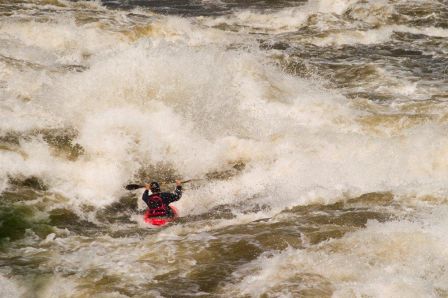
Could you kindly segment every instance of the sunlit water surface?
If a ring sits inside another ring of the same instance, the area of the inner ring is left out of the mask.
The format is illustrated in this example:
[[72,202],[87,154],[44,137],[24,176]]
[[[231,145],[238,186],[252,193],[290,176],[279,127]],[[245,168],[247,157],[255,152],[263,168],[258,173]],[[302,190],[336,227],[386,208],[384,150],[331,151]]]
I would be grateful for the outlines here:
[[[3,0],[0,4],[0,297],[427,297],[448,297],[448,5],[445,0],[392,0],[226,1],[131,0],[125,1]],[[174,179],[199,179],[184,185],[184,197],[175,203],[181,219],[162,228],[152,228],[143,222],[144,203],[140,199],[142,191],[127,192],[123,185],[157,179],[165,190],[172,191]]]

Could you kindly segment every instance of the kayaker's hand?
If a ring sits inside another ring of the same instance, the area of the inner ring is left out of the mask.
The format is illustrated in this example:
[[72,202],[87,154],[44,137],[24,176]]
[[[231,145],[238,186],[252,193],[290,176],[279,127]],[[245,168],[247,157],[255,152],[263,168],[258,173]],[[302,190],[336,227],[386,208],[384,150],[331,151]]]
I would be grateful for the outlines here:
[[146,182],[145,186],[146,190],[149,190],[150,188],[150,184],[147,184]]
[[181,186],[182,183],[181,180],[176,180],[175,183],[176,181],[176,186]]

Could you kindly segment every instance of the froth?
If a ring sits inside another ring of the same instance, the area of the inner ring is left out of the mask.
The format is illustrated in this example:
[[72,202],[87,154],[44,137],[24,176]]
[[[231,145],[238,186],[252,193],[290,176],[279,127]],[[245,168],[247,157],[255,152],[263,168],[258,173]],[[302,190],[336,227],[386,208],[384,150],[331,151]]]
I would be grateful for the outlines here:
[[[367,228],[347,235],[340,239],[331,240],[316,247],[301,249],[290,248],[280,253],[267,253],[255,261],[243,266],[234,274],[235,284],[229,283],[225,289],[226,293],[238,292],[244,294],[257,296],[269,292],[271,288],[285,289],[287,295],[301,289],[318,289],[332,292],[335,297],[359,296],[380,297],[420,297],[447,292],[448,276],[443,269],[448,260],[448,256],[444,248],[447,244],[447,239],[442,227],[446,225],[446,207],[438,211],[424,216],[423,222],[403,220],[386,223],[368,222]],[[316,276],[307,284],[307,277]]]
[[399,25],[393,25],[389,26],[385,26],[378,29],[367,30],[365,31],[355,30],[351,31],[349,30],[336,33],[329,33],[328,36],[321,38],[316,38],[311,41],[314,44],[320,46],[329,46],[334,45],[338,46],[356,44],[372,44],[383,43],[390,40],[394,32],[403,32],[415,34],[421,34],[429,36],[445,37],[448,36],[448,30],[440,28],[429,27],[423,28],[418,28]]
[[[275,148],[284,146],[277,141],[272,144],[272,139],[286,138],[305,127],[326,127],[332,131],[336,122],[349,130],[351,110],[343,105],[343,97],[320,90],[311,82],[290,77],[272,66],[263,63],[264,55],[234,51],[223,51],[219,48],[195,49],[179,46],[174,48],[169,44],[156,44],[141,42],[130,48],[93,65],[88,72],[64,77],[51,101],[45,104],[64,113],[65,120],[78,129],[80,134],[76,141],[86,150],[86,156],[90,161],[97,160],[113,163],[132,176],[139,164],[164,162],[172,165],[180,175],[201,176],[208,172],[225,169],[228,163],[239,161],[248,162],[265,159],[272,154],[276,158]],[[211,63],[217,66],[210,70]],[[77,86],[83,86],[81,92]]]
[[45,23],[32,21],[7,23],[2,24],[0,31],[0,35],[13,40],[17,43],[13,53],[9,51],[3,55],[8,56],[12,54],[14,58],[38,62],[51,65],[56,63],[65,64],[84,64],[86,58],[99,52],[107,51],[110,46],[115,43],[116,38],[112,32],[101,31],[94,25],[77,26],[74,22],[74,20],[66,19],[59,21]]
[[[87,204],[101,206],[111,203],[124,193],[122,186],[134,179],[142,168],[164,164],[177,175],[186,178],[203,177],[210,173],[226,171],[237,163],[246,167],[220,181],[212,181],[188,193],[180,203],[186,214],[204,211],[220,204],[232,204],[254,197],[254,204],[267,202],[276,212],[288,206],[338,200],[346,192],[357,194],[370,191],[429,192],[444,191],[447,181],[443,173],[448,164],[443,153],[446,141],[441,126],[431,126],[405,131],[397,124],[398,136],[380,135],[363,128],[359,119],[367,113],[354,109],[344,96],[324,88],[317,82],[288,75],[269,61],[268,57],[253,44],[250,48],[228,48],[229,41],[237,36],[218,42],[215,35],[201,35],[202,30],[189,21],[171,18],[152,25],[171,24],[168,29],[142,36],[136,40],[115,34],[105,34],[107,40],[99,42],[99,48],[91,44],[90,34],[97,35],[100,29],[72,24],[58,24],[52,33],[71,31],[88,33],[85,41],[82,34],[74,34],[80,39],[73,43],[71,51],[80,54],[86,46],[96,53],[84,61],[88,66],[83,72],[65,72],[46,76],[30,94],[30,101],[10,100],[11,110],[24,112],[27,117],[20,117],[5,109],[4,114],[13,117],[12,126],[4,126],[2,130],[53,127],[74,129],[78,134],[72,141],[85,150],[76,160],[68,160],[58,154],[40,137],[20,142],[26,156],[3,151],[2,184],[6,185],[8,175],[35,175],[44,178],[50,189],[66,195],[73,204]],[[47,45],[39,39],[26,41],[23,28],[4,27],[12,34],[18,34],[19,39],[43,50],[65,52],[64,41],[74,38],[60,36],[60,40]],[[8,94],[27,89],[27,78],[14,85],[13,71],[5,77],[9,82]],[[192,207],[199,202],[205,209]],[[37,73],[31,70],[30,77]],[[245,40],[247,46],[252,40]]]
[[[234,204],[255,197],[254,203],[270,205],[274,214],[286,207],[316,203],[330,203],[340,199],[348,194],[355,196],[368,192],[393,190],[395,194],[408,194],[414,196],[423,196],[427,194],[436,194],[441,197],[446,191],[446,180],[443,173],[447,169],[446,154],[441,154],[448,140],[437,137],[441,144],[427,147],[419,145],[431,140],[435,133],[429,128],[404,138],[378,138],[353,134],[312,134],[288,135],[282,140],[283,144],[271,143],[263,160],[252,160],[250,165],[243,174],[229,181],[220,182],[192,192],[191,196],[196,198],[194,202],[178,202],[184,211],[191,209],[198,211],[194,204],[201,202],[209,208],[223,203]],[[423,131],[426,131],[427,137],[423,137]]]
[[[322,30],[326,30],[335,26],[344,25],[348,24],[342,20],[337,20],[337,17],[347,12],[354,18],[373,24],[380,24],[393,12],[393,8],[385,1],[367,1],[367,2],[355,0],[320,0],[318,1],[310,1],[298,7],[289,7],[274,11],[258,12],[249,10],[237,11],[233,15],[220,17],[211,19],[207,19],[204,23],[210,26],[218,26],[224,24],[234,27],[243,32],[260,32],[281,33],[295,31],[300,29],[309,25],[316,27]],[[316,18],[320,21],[316,23],[311,17]]]
[[0,295],[3,297],[21,297],[25,292],[25,290],[21,288],[15,280],[7,277],[2,274],[0,274]]

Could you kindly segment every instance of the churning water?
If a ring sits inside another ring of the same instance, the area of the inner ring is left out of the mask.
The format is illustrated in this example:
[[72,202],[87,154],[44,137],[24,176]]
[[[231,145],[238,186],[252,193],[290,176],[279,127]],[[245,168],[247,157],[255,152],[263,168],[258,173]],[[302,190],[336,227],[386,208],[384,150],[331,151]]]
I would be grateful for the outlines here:
[[[344,0],[275,1],[263,0],[117,0],[89,1],[43,0],[1,0],[0,13],[0,297],[448,297],[448,17],[447,0]],[[181,219],[163,228],[150,228],[141,219],[144,207],[139,190],[129,193],[123,187],[128,183],[161,180],[163,190],[171,190],[175,179],[199,179],[185,185],[184,197],[174,204],[180,212]]]

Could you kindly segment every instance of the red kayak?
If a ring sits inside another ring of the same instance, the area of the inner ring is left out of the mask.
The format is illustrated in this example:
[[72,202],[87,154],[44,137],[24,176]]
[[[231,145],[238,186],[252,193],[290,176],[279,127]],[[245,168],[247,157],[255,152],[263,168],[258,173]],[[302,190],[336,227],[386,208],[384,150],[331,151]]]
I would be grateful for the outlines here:
[[168,207],[171,208],[173,213],[173,216],[167,217],[156,216],[151,217],[149,214],[149,210],[146,210],[144,214],[144,221],[149,224],[151,224],[157,226],[162,226],[166,224],[175,220],[178,216],[178,212],[175,207],[171,206]]

